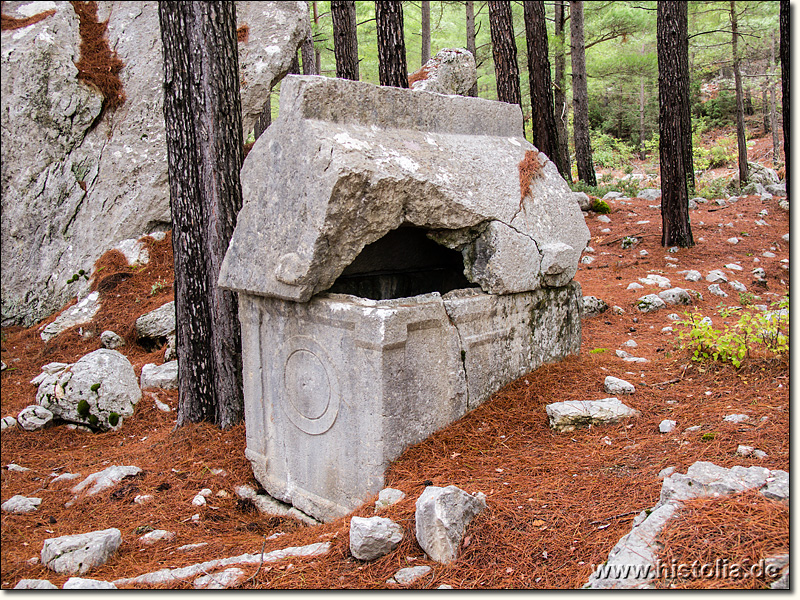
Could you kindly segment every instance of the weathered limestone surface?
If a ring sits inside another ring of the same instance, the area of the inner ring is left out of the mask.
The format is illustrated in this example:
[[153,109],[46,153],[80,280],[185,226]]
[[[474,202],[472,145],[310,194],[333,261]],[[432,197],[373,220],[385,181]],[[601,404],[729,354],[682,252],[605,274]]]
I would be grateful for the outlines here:
[[[163,63],[157,6],[153,1],[98,2],[98,19],[108,21],[108,42],[125,65],[120,75],[127,100],[118,110],[100,115],[103,98],[96,89],[76,79],[80,40],[78,19],[69,2],[5,2],[3,12],[19,18],[55,7],[56,14],[23,29],[2,31],[2,261],[3,265],[2,322],[30,325],[65,304],[70,298],[87,292],[89,283],[83,278],[68,284],[71,275],[82,269],[88,273],[101,254],[121,241],[169,227],[170,218],[165,131],[163,119]],[[264,104],[267,91],[287,72],[298,46],[310,31],[306,2],[237,2],[238,23],[249,25],[248,41],[239,44],[243,121],[246,137]]]
[[420,546],[431,559],[444,564],[456,560],[466,529],[474,517],[486,508],[486,497],[482,492],[472,495],[453,485],[445,487],[428,486],[416,502],[415,519],[416,538]]
[[450,48],[441,50],[422,67],[426,78],[413,82],[410,89],[452,95],[466,95],[475,83],[477,78],[476,64],[473,55],[467,50],[460,48]]
[[[248,155],[242,171],[244,205],[220,275],[220,284],[227,289],[303,302],[329,287],[364,248],[405,223],[431,230],[435,241],[461,251],[465,259],[465,275],[488,292],[504,294],[566,285],[575,274],[580,254],[589,239],[589,232],[572,193],[553,163],[540,156],[541,171],[520,201],[519,164],[532,147],[522,136],[521,112],[517,106],[480,99],[412,91],[338,79],[310,76],[288,76],[281,85],[281,115],[258,140]],[[528,263],[517,273],[512,268],[514,260]],[[543,259],[551,269],[535,276]],[[446,230],[437,240],[435,230]],[[548,259],[548,253],[557,253],[557,259]]]
[[533,292],[496,296],[472,289],[379,301],[338,294],[321,294],[305,304],[240,294],[239,313],[242,326],[247,454],[257,479],[271,495],[323,521],[343,516],[383,488],[385,468],[409,446],[422,440],[488,399],[497,389],[542,364],[580,351],[580,286],[575,282],[563,288],[541,288]]
[[122,540],[121,533],[116,527],[105,530],[46,539],[41,550],[41,561],[43,565],[58,573],[82,575],[95,567],[106,563],[119,547]]
[[121,426],[124,418],[132,415],[136,405],[141,398],[141,392],[132,366],[126,357],[117,351],[101,348],[82,357],[75,363],[44,377],[39,385],[36,396],[37,403],[49,410],[56,416],[67,421],[88,425],[105,430]]

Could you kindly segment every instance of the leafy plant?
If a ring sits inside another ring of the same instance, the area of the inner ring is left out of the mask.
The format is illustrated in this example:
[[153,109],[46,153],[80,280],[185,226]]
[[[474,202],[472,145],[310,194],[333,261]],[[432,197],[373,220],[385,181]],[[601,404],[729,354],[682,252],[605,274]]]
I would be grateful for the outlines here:
[[150,296],[154,296],[164,289],[166,287],[164,283],[160,280],[156,282],[151,286]]
[[773,307],[779,310],[763,312],[753,306],[722,308],[717,312],[725,319],[738,313],[738,318],[731,326],[717,329],[709,319],[705,319],[696,311],[678,323],[684,328],[679,333],[679,338],[682,348],[691,350],[695,361],[711,360],[731,363],[736,369],[740,368],[744,361],[757,353],[781,356],[787,354],[789,349],[789,320],[788,297],[778,303],[773,303]]

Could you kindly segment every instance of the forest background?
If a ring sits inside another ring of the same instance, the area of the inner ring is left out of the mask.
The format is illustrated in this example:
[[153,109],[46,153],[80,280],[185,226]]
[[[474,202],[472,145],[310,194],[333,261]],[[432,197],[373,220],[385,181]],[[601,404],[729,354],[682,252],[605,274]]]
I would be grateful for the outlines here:
[[[702,172],[737,161],[736,130],[720,135],[711,149],[699,144],[700,137],[712,130],[735,126],[736,111],[731,28],[731,6],[736,11],[738,30],[738,55],[743,83],[745,113],[748,117],[759,116],[757,128],[749,118],[748,138],[773,130],[770,113],[781,119],[779,36],[778,31],[779,1],[688,2],[690,87],[694,158],[698,194],[717,195],[728,182],[702,178]],[[648,1],[583,2],[590,135],[594,167],[632,172],[632,159],[651,160],[650,175],[658,176],[658,70],[656,44],[656,1]],[[471,3],[475,18],[478,97],[497,100],[497,86],[490,33],[488,2],[441,1],[429,3],[431,57],[442,48],[467,47],[466,5]],[[552,81],[558,86],[554,71],[557,53],[564,52],[566,109],[557,107],[557,116],[567,121],[573,181],[578,181],[574,161],[569,12],[570,2],[563,2],[565,19],[563,47],[554,31],[555,2],[545,2]],[[360,80],[379,84],[374,2],[355,2],[356,8]],[[320,75],[337,76],[330,2],[309,2],[314,43]],[[531,106],[523,2],[511,2],[526,137],[531,140],[530,125]],[[405,45],[409,73],[423,66],[423,2],[405,1],[403,5]],[[576,183],[573,188],[596,193],[605,191]],[[783,163],[779,151],[772,158],[776,167]],[[272,101],[273,120],[278,114],[278,102]],[[280,86],[272,92],[275,100]]]

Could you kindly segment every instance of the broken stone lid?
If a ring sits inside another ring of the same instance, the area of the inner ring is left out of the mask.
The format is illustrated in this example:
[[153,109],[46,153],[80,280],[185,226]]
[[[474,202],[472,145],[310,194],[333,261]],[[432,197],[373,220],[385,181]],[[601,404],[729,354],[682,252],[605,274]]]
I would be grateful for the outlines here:
[[[330,288],[363,251],[395,230],[421,232],[430,240],[462,254],[464,277],[490,294],[507,294],[566,285],[576,273],[579,257],[590,236],[577,202],[555,165],[523,138],[520,106],[485,99],[444,95],[317,76],[287,76],[281,84],[280,116],[255,143],[242,167],[243,207],[218,280],[224,289],[303,302]],[[391,257],[403,257],[403,236],[383,245]],[[377,261],[380,269],[388,258],[361,257],[361,262]]]

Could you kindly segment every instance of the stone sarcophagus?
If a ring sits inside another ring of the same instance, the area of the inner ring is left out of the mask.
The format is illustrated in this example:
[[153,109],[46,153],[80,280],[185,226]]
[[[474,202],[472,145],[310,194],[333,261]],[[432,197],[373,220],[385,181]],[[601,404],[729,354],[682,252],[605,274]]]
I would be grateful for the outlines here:
[[239,316],[242,327],[247,454],[258,480],[270,494],[319,519],[330,520],[349,513],[382,488],[385,469],[404,449],[461,417],[506,384],[542,364],[579,351],[581,291],[573,276],[589,234],[576,200],[553,164],[523,138],[520,107],[476,98],[443,95],[314,76],[288,76],[282,83],[279,118],[256,142],[242,168],[244,206],[220,273],[220,286],[239,292]]

